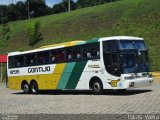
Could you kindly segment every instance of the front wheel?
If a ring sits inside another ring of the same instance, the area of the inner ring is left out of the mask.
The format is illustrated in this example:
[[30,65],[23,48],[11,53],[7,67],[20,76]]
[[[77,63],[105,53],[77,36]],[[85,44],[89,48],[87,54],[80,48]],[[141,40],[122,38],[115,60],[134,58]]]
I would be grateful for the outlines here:
[[93,93],[98,95],[102,93],[103,88],[102,83],[98,81],[94,81],[92,85],[92,87]]
[[31,85],[31,93],[34,94],[38,93],[39,89],[38,91],[38,86],[36,82],[32,82]]

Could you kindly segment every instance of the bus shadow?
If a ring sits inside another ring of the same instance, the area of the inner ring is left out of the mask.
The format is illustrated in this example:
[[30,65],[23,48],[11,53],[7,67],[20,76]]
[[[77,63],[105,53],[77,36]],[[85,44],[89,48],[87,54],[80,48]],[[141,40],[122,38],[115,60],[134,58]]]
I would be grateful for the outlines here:
[[[40,92],[34,95],[94,95],[92,91],[90,90],[47,90],[43,91],[38,91]],[[121,92],[122,91],[111,90],[107,90],[103,91],[101,95],[105,95],[120,96],[128,96],[132,95],[145,93],[150,92],[152,92],[152,90],[140,89],[132,89],[134,90],[129,90]],[[26,95],[22,92],[17,92],[19,93],[13,93],[11,94],[22,95]],[[30,95],[29,93],[28,95]]]

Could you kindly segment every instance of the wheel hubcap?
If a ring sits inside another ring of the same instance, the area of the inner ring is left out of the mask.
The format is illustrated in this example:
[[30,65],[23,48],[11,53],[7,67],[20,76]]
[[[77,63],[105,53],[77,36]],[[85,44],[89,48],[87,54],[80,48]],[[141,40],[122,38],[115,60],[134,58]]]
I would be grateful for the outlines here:
[[32,87],[32,92],[35,93],[36,93],[35,87],[33,85]]
[[94,85],[94,89],[95,91],[99,91],[100,90],[100,86],[99,83],[95,83]]
[[24,91],[28,91],[28,85],[26,83],[24,86]]

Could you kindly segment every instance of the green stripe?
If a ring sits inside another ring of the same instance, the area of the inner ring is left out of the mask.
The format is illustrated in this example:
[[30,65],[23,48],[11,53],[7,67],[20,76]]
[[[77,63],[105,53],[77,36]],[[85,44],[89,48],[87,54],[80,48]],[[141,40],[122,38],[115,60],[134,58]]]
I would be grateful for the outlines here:
[[93,43],[98,42],[99,38],[93,38],[95,39],[88,40],[87,39],[86,44],[89,43]]
[[80,42],[79,42],[75,45],[81,45],[86,43],[86,41],[82,41]]
[[58,89],[64,89],[69,79],[74,67],[76,63],[77,62],[70,62],[72,63],[67,63],[65,67],[59,82],[57,88]]
[[69,79],[74,67],[76,63],[77,62],[70,62],[72,63],[67,63],[65,67],[59,82],[57,86],[57,89],[64,89]]
[[86,65],[87,61],[80,61],[82,62],[77,62],[74,67],[72,72],[66,85],[65,89],[75,89],[79,80],[84,69]]

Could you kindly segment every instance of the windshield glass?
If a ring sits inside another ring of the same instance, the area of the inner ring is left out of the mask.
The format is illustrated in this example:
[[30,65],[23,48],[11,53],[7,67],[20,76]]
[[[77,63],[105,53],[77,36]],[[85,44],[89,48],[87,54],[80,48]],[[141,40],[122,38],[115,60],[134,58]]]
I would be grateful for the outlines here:
[[145,45],[144,40],[121,40],[120,39],[119,44],[120,49],[141,49],[142,50],[147,49]]
[[123,74],[132,73],[144,72],[148,72],[150,71],[150,67],[148,58],[148,54],[147,51],[137,51],[133,52],[133,51],[129,53],[127,52],[121,52],[120,55],[122,65],[123,73]]
[[148,57],[148,53],[147,49],[143,40],[122,40],[118,41],[111,40],[113,41],[104,41],[103,44],[103,50],[104,64],[107,71],[109,73],[113,75],[119,76],[122,74],[134,73],[143,72],[149,72],[150,70],[150,66]]
[[129,73],[133,73],[138,72],[137,68],[138,70],[137,63],[138,63],[136,53],[132,51],[133,52],[124,52],[120,53],[120,57],[123,71],[124,74]]
[[138,64],[140,68],[140,71],[145,72],[149,72],[150,70],[150,65],[148,55],[148,51],[141,51],[139,55],[138,53],[139,63]]

